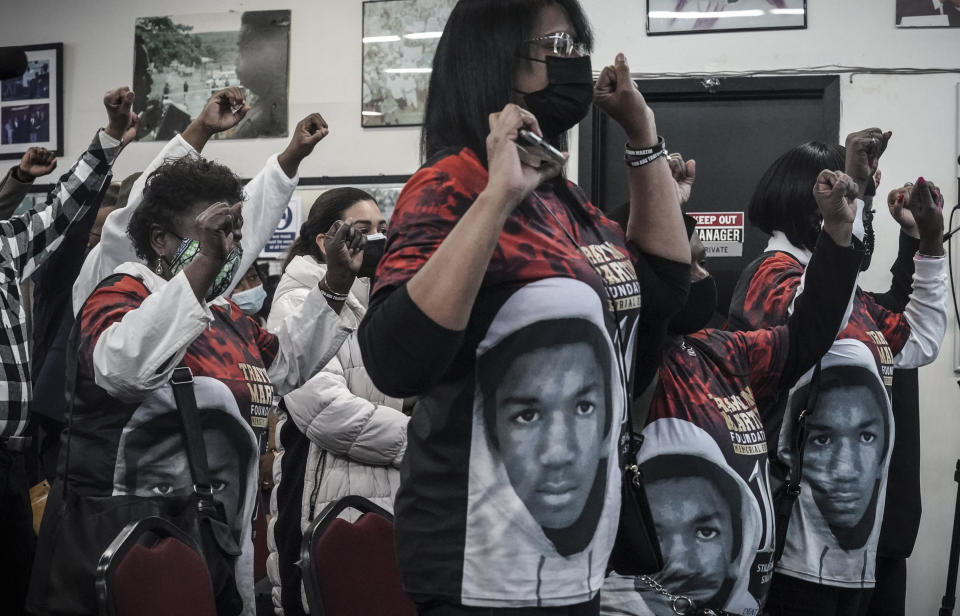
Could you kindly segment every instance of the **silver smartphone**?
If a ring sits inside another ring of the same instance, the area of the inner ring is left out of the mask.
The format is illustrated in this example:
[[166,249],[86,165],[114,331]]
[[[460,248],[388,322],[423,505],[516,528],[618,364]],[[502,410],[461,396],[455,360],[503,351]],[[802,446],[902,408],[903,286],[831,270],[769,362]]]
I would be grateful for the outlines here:
[[561,152],[541,137],[525,129],[520,129],[518,132],[517,145],[518,149],[543,161],[555,162],[561,165],[565,164],[566,159],[562,152]]

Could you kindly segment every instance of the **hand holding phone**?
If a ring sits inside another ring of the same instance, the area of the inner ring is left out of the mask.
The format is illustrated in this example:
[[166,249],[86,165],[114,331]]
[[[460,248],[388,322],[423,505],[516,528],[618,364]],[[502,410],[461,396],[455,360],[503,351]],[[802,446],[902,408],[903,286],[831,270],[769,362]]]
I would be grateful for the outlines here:
[[552,162],[562,165],[566,164],[566,159],[565,155],[541,137],[530,131],[523,129],[518,130],[517,145],[518,150],[528,155],[541,161]]

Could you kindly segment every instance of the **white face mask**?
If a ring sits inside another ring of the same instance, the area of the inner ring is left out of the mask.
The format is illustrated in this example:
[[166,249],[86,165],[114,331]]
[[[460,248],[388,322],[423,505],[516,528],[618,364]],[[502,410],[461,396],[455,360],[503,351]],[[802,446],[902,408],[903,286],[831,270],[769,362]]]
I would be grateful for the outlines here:
[[252,315],[256,314],[260,311],[267,296],[266,292],[262,284],[256,287],[235,293],[231,296],[231,300],[238,305],[245,314]]

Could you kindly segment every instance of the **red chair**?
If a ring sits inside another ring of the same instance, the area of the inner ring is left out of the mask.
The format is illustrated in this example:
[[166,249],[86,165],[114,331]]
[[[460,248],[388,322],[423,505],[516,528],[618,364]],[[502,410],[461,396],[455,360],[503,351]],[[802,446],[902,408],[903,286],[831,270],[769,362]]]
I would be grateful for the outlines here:
[[[365,615],[392,616],[416,616],[416,608],[404,592],[393,548],[393,515],[366,499],[358,496],[347,496],[325,508],[312,523],[304,535],[300,564],[305,589],[311,614],[315,616],[348,616]],[[338,517],[345,509],[354,509],[363,513],[354,524]]]
[[197,616],[217,616],[211,579],[205,562],[194,540],[170,522],[159,517],[151,517],[126,525],[99,559],[96,576],[96,586],[101,616],[168,616],[174,614]]

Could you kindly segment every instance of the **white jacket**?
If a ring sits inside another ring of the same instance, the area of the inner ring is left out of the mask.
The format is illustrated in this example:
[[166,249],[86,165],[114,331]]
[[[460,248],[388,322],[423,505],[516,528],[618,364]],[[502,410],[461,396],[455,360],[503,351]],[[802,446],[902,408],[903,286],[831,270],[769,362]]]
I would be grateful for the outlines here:
[[[391,511],[399,482],[398,468],[406,449],[408,417],[400,411],[402,400],[387,397],[375,387],[364,367],[355,329],[347,338],[333,359],[302,387],[285,395],[284,400],[288,415],[310,441],[301,508],[301,531],[305,531],[314,517],[328,504],[348,495],[360,495]],[[297,256],[288,265],[276,291],[267,327],[272,331],[288,314],[297,311],[310,291],[315,288],[326,272],[326,266],[307,256]],[[276,611],[281,614],[279,563],[274,533],[277,513],[276,497],[270,499],[272,517],[267,539],[271,550],[266,568],[274,586],[273,597]],[[358,325],[364,314],[369,294],[369,280],[358,278],[341,312],[341,319],[353,317]],[[279,486],[282,450],[274,461],[275,484]],[[278,433],[288,417],[282,414],[277,427]]]
[[[198,154],[179,134],[168,142],[133,185],[126,207],[115,210],[107,216],[102,229],[101,241],[87,256],[73,287],[73,309],[75,315],[81,308],[85,300],[95,289],[99,282],[113,274],[119,265],[129,262],[141,262],[127,233],[127,229],[134,212],[142,203],[144,186],[150,174],[163,163]],[[280,167],[275,154],[268,159],[264,167],[244,188],[245,199],[242,208],[242,215],[245,222],[241,242],[243,254],[236,276],[222,296],[228,297],[232,289],[243,277],[259,255],[277,227],[298,183],[299,177],[289,178]]]

